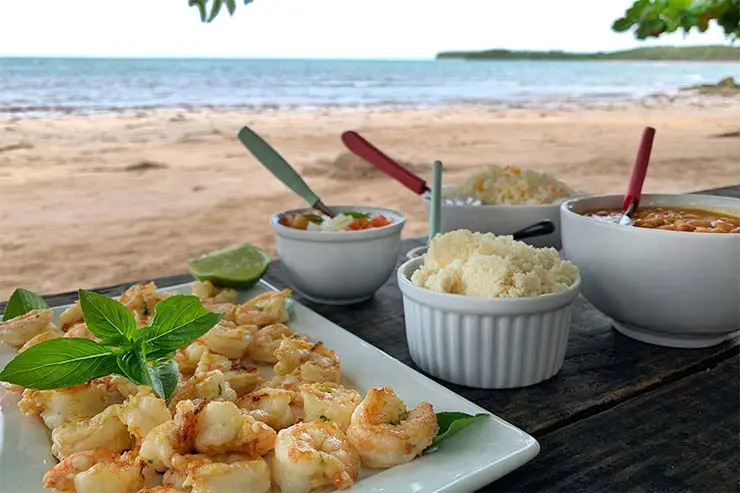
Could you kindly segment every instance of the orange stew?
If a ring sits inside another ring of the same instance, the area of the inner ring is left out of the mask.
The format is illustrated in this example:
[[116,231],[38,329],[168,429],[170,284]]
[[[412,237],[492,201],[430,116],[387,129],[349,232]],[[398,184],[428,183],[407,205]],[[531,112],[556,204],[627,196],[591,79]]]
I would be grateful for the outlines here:
[[[293,214],[287,214],[280,217],[279,223],[288,227],[305,230],[308,229],[310,223],[315,223],[320,230],[322,223],[332,220],[328,217],[312,213],[295,213]],[[392,221],[382,214],[379,214],[373,217],[367,214],[355,213],[344,213],[352,217],[352,221],[346,226],[346,230],[363,230],[383,227],[392,224]]]
[[[633,226],[637,227],[677,231],[704,233],[740,233],[740,217],[694,208],[647,206],[639,208],[632,216]],[[611,222],[618,222],[622,214],[621,209],[601,209],[584,212],[584,215],[605,220]]]

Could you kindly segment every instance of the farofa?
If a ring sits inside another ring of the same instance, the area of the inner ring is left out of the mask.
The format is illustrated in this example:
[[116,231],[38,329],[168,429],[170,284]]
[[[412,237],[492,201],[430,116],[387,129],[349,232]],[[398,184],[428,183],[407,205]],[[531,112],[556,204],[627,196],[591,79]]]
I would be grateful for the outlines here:
[[491,234],[473,233],[467,230],[459,230],[436,236],[431,242],[423,264],[410,278],[416,285],[435,291],[476,297],[495,298],[510,298],[531,297],[563,291],[574,284],[578,276],[578,267],[567,261],[561,260],[557,251],[552,248],[539,249],[515,240],[509,236],[495,236]]

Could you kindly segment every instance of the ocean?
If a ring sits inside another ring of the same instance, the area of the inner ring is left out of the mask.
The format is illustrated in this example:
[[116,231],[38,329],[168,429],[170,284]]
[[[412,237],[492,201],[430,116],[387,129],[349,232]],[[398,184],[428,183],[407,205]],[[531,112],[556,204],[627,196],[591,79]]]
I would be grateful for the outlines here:
[[342,60],[148,59],[96,59],[0,58],[0,113],[101,111],[119,109],[204,106],[215,107],[317,108],[324,107],[430,107],[444,105],[526,105],[596,104],[642,98],[654,94],[675,94],[681,86],[716,82],[727,75],[740,79],[740,64],[695,62],[551,61],[516,60],[467,62],[446,60],[393,61]]

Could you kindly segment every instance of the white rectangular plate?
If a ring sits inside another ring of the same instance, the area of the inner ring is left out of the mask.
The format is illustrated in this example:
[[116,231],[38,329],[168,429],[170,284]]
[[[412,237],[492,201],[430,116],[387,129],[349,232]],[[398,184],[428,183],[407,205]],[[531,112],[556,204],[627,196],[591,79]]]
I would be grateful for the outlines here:
[[[437,451],[406,464],[386,470],[363,470],[360,479],[351,490],[357,492],[420,493],[443,492],[472,492],[492,482],[526,463],[538,454],[540,446],[534,438],[491,413],[490,419],[479,422],[441,443]],[[295,312],[289,324],[294,331],[307,334],[314,340],[321,340],[338,354],[346,382],[363,393],[375,385],[391,385],[410,408],[423,400],[432,403],[436,411],[459,411],[472,414],[488,412],[410,368],[404,364],[300,304],[295,303]],[[22,415],[17,408],[18,394],[0,390],[0,492],[43,493],[41,476],[56,462],[51,455],[49,433],[40,420]],[[247,299],[267,290],[275,289],[264,281],[251,290],[240,294],[240,298]],[[0,344],[0,365],[4,366],[15,354],[7,347]],[[167,291],[190,293],[190,284],[161,288]],[[56,317],[66,307],[54,307]]]

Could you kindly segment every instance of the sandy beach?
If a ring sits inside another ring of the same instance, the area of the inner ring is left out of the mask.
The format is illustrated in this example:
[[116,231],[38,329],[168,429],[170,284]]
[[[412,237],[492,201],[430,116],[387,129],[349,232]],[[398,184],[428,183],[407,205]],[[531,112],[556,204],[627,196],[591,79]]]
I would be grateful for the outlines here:
[[645,192],[682,192],[740,183],[740,102],[737,98],[690,102],[686,101],[616,104],[608,108],[488,109],[481,107],[397,110],[329,109],[320,111],[191,109],[187,110],[142,110],[57,116],[8,115],[0,117],[0,218],[3,230],[0,242],[0,299],[6,299],[18,285],[44,294],[93,287],[183,272],[187,258],[236,243],[253,242],[274,254],[274,240],[269,221],[270,214],[280,209],[302,206],[302,202],[259,165],[234,137],[241,126],[249,125],[276,146],[329,204],[366,204],[402,209],[409,217],[404,237],[424,235],[427,220],[420,199],[401,185],[347,155],[338,135],[352,128],[427,177],[430,162],[440,158],[446,166],[445,182],[453,181],[487,164],[513,164],[549,172],[573,187],[593,193],[621,193],[625,187],[643,126],[652,125],[658,129]]

